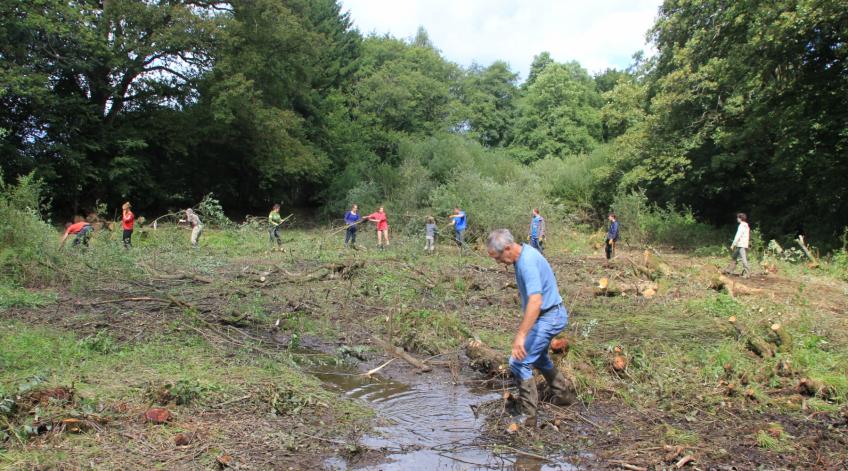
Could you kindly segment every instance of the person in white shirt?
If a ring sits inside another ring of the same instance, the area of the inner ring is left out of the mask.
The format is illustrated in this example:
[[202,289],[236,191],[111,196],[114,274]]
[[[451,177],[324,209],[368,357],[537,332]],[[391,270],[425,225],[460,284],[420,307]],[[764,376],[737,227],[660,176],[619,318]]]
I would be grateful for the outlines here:
[[737,213],[737,220],[739,225],[734,239],[731,246],[732,256],[733,260],[729,266],[725,269],[725,273],[732,274],[736,269],[740,258],[744,269],[742,273],[743,278],[749,278],[749,266],[747,256],[747,252],[749,247],[750,229],[747,220],[747,215],[744,213]]

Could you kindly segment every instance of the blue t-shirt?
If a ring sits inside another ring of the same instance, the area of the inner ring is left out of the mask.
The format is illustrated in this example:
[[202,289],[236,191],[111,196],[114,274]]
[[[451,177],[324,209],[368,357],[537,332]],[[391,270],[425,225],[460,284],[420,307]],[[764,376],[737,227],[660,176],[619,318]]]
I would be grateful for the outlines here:
[[526,308],[529,296],[533,294],[542,294],[542,299],[541,309],[544,310],[562,303],[562,298],[559,292],[555,276],[550,265],[541,253],[531,246],[523,243],[521,253],[518,260],[514,263],[516,280],[522,303],[522,309]]
[[455,219],[455,230],[460,231],[465,230],[466,228],[466,214],[464,211],[460,211]]
[[355,214],[350,211],[349,211],[345,213],[344,219],[346,223],[346,224],[350,225],[354,224],[359,221],[362,217],[358,214],[359,213]]
[[612,221],[612,222],[608,231],[607,238],[607,239],[611,240],[618,241],[619,237],[619,224],[617,220],[616,221]]
[[539,236],[539,232],[542,224],[544,220],[541,215],[537,215],[532,218],[531,225],[531,234],[530,232],[531,237],[536,238]]

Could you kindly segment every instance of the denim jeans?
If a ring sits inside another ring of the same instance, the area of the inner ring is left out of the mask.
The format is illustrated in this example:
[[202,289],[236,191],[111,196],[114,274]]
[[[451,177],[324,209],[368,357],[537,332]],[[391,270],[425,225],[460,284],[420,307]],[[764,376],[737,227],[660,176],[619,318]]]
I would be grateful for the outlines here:
[[464,229],[460,230],[455,230],[455,241],[460,248],[464,245]]
[[354,225],[350,225],[346,230],[345,235],[345,239],[344,244],[347,245],[350,243],[355,245],[356,239],[357,227]]
[[73,244],[75,247],[81,243],[85,246],[89,246],[88,245],[90,234],[93,230],[92,225],[85,226],[79,231],[74,239]]
[[271,225],[269,229],[269,237],[270,241],[272,244],[276,241],[277,245],[281,245],[282,243],[281,239],[279,235],[280,227],[279,225]]
[[531,236],[530,240],[531,244],[532,247],[536,249],[540,252],[544,251],[543,243],[539,238],[535,236]]
[[520,361],[510,356],[509,363],[510,369],[514,377],[520,382],[532,378],[532,367],[547,371],[555,367],[548,354],[548,349],[551,341],[554,337],[565,329],[568,321],[568,313],[564,306],[560,306],[539,317],[525,339],[525,346],[526,355],[524,359]]

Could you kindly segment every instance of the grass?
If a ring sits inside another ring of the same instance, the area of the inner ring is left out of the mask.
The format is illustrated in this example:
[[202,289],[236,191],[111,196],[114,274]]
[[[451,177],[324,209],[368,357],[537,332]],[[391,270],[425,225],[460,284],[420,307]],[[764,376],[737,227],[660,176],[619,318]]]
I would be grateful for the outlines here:
[[8,285],[0,283],[0,311],[12,308],[37,308],[46,306],[53,304],[57,301],[57,297],[56,293],[50,290],[32,290]]
[[[848,342],[846,318],[822,306],[816,294],[821,285],[842,286],[835,277],[800,266],[779,268],[784,284],[774,296],[731,296],[706,289],[700,278],[703,267],[727,262],[710,255],[678,254],[674,260],[674,276],[660,279],[657,297],[649,300],[637,296],[598,298],[583,294],[607,270],[631,277],[619,266],[603,268],[590,233],[560,231],[568,237],[552,238],[546,251],[555,266],[571,314],[568,333],[574,342],[561,364],[574,379],[584,404],[607,404],[645,416],[662,413],[665,425],[654,430],[654,442],[685,446],[710,447],[716,433],[687,420],[694,408],[711,417],[729,410],[739,414],[805,414],[798,401],[777,391],[792,391],[801,376],[826,384],[829,396],[805,399],[809,410],[837,415],[848,401]],[[289,347],[297,347],[306,336],[319,337],[340,350],[383,354],[366,346],[371,335],[390,336],[420,358],[455,350],[474,333],[493,348],[508,352],[521,315],[512,298],[515,288],[504,288],[512,277],[478,252],[459,258],[453,246],[443,239],[436,256],[424,256],[421,237],[393,234],[391,248],[377,251],[371,232],[359,232],[362,251],[343,250],[341,233],[328,238],[325,231],[286,228],[283,233],[285,253],[271,252],[265,229],[206,230],[199,250],[188,249],[188,231],[167,225],[137,237],[133,250],[124,251],[116,235],[100,233],[88,251],[68,250],[62,256],[82,274],[71,286],[72,297],[120,298],[121,292],[106,289],[143,285],[152,274],[182,272],[204,274],[215,280],[210,284],[173,283],[164,292],[199,304],[221,298],[212,308],[216,313],[264,333],[280,318],[279,332],[291,339]],[[0,385],[6,394],[37,375],[48,385],[73,385],[87,401],[148,406],[162,387],[179,399],[175,409],[183,418],[238,397],[251,396],[245,403],[264,417],[304,417],[315,411],[338,418],[331,425],[348,432],[363,409],[326,392],[313,377],[300,371],[310,365],[291,351],[268,357],[246,347],[222,350],[190,329],[201,327],[208,312],[168,310],[162,327],[143,341],[131,342],[114,319],[149,320],[127,307],[75,308],[64,319],[75,325],[94,326],[105,317],[117,325],[75,333],[4,317],[0,321]],[[367,262],[351,279],[329,279],[301,285],[293,283],[258,285],[254,273],[278,267],[305,273],[324,263],[347,263],[356,259]],[[793,348],[774,358],[757,358],[726,324],[730,315],[749,328],[766,335],[769,323],[780,321],[793,336]],[[20,447],[11,451],[15,463],[57,463],[96,455],[97,447],[88,436],[68,436],[62,444],[73,452],[52,447],[39,452]],[[54,289],[23,289],[0,285],[0,309],[42,310],[59,299]],[[774,431],[748,432],[762,451],[796,453],[800,448],[785,447],[788,439]],[[613,347],[620,345],[630,363],[625,373],[615,373],[609,368]],[[277,430],[279,446],[296,447],[295,432]],[[782,377],[775,372],[779,360],[791,363],[793,374]],[[155,431],[166,442],[181,425]],[[736,383],[739,393],[728,395],[725,384]],[[830,304],[840,307],[838,296]]]

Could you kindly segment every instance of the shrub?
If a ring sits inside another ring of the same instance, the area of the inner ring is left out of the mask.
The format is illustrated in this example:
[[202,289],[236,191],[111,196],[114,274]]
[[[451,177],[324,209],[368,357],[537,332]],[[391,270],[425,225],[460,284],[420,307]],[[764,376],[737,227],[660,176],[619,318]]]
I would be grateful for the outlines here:
[[60,263],[57,253],[58,241],[55,237],[56,231],[42,219],[43,203],[43,183],[32,175],[20,177],[16,185],[9,185],[4,182],[0,173],[0,275],[14,284],[28,285],[45,284],[57,278],[56,268]]
[[641,245],[654,244],[670,245],[683,248],[690,248],[707,245],[720,244],[722,240],[722,234],[711,226],[698,222],[689,207],[679,211],[672,205],[662,208],[654,204],[649,203],[644,191],[640,190],[617,197],[613,203],[613,210],[617,215],[620,225],[621,238],[631,244]]
[[519,181],[504,183],[499,183],[490,178],[471,172],[464,172],[449,182],[434,189],[430,196],[430,203],[438,216],[448,215],[453,207],[458,205],[468,213],[468,234],[482,237],[492,229],[508,227],[519,240],[526,234],[532,208],[540,207],[548,220],[560,219],[564,212],[562,208],[545,203],[538,186],[531,181]]

